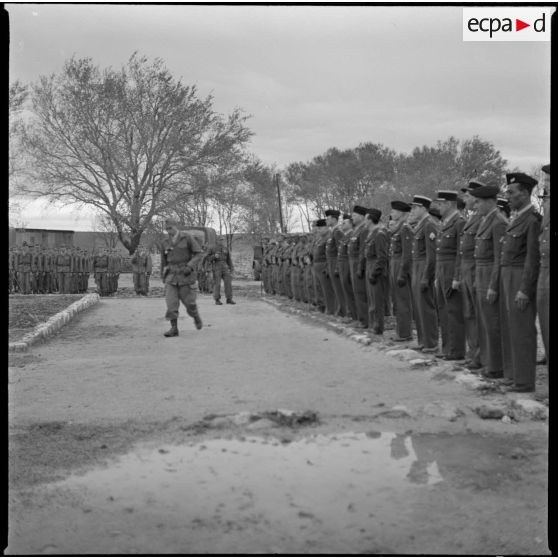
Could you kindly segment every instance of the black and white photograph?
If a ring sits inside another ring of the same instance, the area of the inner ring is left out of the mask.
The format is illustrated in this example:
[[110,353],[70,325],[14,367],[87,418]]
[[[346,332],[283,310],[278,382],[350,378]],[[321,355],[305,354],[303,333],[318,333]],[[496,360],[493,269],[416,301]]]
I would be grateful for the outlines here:
[[7,515],[2,550],[5,555],[214,555],[543,556],[555,553],[549,511],[551,31],[556,29],[555,4],[371,4],[5,3],[2,9],[8,66],[8,234]]

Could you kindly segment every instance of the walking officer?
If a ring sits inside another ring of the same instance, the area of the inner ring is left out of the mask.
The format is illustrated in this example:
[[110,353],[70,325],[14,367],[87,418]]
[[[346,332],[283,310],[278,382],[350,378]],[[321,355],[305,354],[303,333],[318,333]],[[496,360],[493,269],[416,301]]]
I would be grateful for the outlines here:
[[465,358],[465,332],[463,312],[463,305],[459,279],[460,259],[458,244],[465,221],[457,209],[456,204],[458,195],[456,191],[442,190],[437,193],[437,203],[443,219],[439,227],[436,242],[436,265],[435,280],[437,307],[442,340],[442,357],[446,360],[460,360]]
[[426,196],[415,195],[411,203],[412,207],[410,217],[414,224],[413,231],[412,262],[412,288],[418,348],[427,353],[436,353],[438,348],[438,317],[435,303],[434,286],[435,275],[437,226],[428,212],[432,200]]
[[536,359],[537,344],[536,315],[536,290],[540,261],[539,240],[541,215],[535,210],[530,201],[532,190],[538,181],[523,172],[506,174],[510,207],[515,213],[507,227],[503,239],[501,258],[501,281],[500,292],[502,327],[502,341],[504,377],[511,386],[510,391],[530,392],[535,390]]
[[390,246],[390,271],[396,321],[396,336],[393,340],[400,342],[412,340],[412,305],[411,278],[413,231],[407,220],[412,207],[408,203],[396,200],[391,202],[391,212],[392,226]]
[[482,375],[490,379],[503,378],[502,344],[500,306],[498,298],[500,294],[500,265],[502,241],[507,225],[507,221],[498,210],[497,203],[498,187],[489,185],[475,188],[470,191],[471,196],[476,199],[475,207],[481,218],[475,240],[474,256],[475,260],[475,279],[474,283],[477,301],[476,307],[481,326],[478,331],[482,338],[481,346],[482,350],[481,357],[484,368]]
[[196,275],[195,270],[203,255],[201,248],[195,238],[186,232],[179,229],[179,223],[172,219],[165,219],[165,227],[169,237],[162,241],[161,252],[161,277],[165,285],[165,294],[167,309],[166,318],[170,320],[171,328],[164,333],[164,337],[173,337],[179,335],[177,324],[180,301],[185,305],[187,314],[193,318],[197,330],[201,330],[203,326],[196,302]]

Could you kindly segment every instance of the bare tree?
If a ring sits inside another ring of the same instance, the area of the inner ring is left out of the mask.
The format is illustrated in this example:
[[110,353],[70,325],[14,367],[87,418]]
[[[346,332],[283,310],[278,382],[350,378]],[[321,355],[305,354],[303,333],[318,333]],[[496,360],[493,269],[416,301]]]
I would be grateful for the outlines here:
[[25,146],[32,157],[35,182],[38,186],[27,186],[27,193],[72,204],[92,206],[108,217],[115,227],[120,240],[130,253],[134,252],[143,233],[155,216],[163,214],[181,202],[195,195],[196,175],[219,165],[223,157],[240,157],[242,149],[252,133],[245,126],[246,117],[237,108],[226,118],[214,113],[212,97],[199,98],[196,88],[173,78],[159,58],[151,62],[135,53],[120,70],[100,69],[89,59],[69,59],[60,75],[43,76],[32,88],[32,97],[34,117],[25,136]]

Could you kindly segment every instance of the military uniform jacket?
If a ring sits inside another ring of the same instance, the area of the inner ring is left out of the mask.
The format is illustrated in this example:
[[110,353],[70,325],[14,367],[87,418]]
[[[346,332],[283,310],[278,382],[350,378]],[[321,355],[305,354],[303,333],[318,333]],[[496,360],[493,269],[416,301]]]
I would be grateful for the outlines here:
[[340,225],[337,225],[331,229],[330,234],[326,242],[326,258],[329,263],[334,263],[336,266],[338,254],[338,244],[344,237],[343,231],[341,229]]
[[475,240],[474,258],[477,264],[492,264],[492,271],[489,283],[488,288],[498,293],[499,280],[500,274],[501,240],[505,232],[507,225],[506,221],[497,208],[495,208],[481,220]]
[[57,272],[70,272],[71,268],[71,256],[68,254],[59,254],[56,258],[56,268]]
[[315,242],[312,249],[312,259],[314,263],[326,263],[326,250],[327,238],[322,237],[318,237]]
[[93,271],[96,273],[103,272],[107,272],[108,268],[108,256],[106,255],[98,255],[93,257]]
[[353,229],[349,238],[348,245],[348,254],[350,259],[359,260],[363,257],[364,245],[368,231],[365,220]]
[[44,257],[42,253],[32,253],[31,264],[31,271],[34,272],[42,272],[44,269]]
[[424,260],[426,261],[422,277],[416,277],[422,283],[427,283],[433,281],[435,277],[437,226],[432,218],[428,214],[416,224],[413,230],[413,242],[411,254],[413,262]]
[[184,231],[179,231],[177,237],[167,238],[162,242],[161,251],[161,270],[163,275],[163,279],[166,284],[183,285],[187,285],[195,283],[196,279],[196,274],[187,270],[193,271],[203,255],[201,248],[193,236]]
[[532,206],[525,211],[515,216],[508,225],[502,239],[501,266],[523,267],[523,271],[519,290],[526,295],[531,298],[535,295],[540,261],[539,240],[541,216]]
[[399,270],[399,276],[395,279],[402,279],[411,274],[411,258],[413,239],[413,231],[411,226],[404,220],[391,234],[390,245],[390,257],[394,260],[401,260],[401,264]]
[[[459,242],[459,250],[460,262],[470,262],[474,261],[474,253],[476,240],[475,239],[478,229],[483,218],[478,212],[474,212],[467,220],[461,231]],[[461,264],[456,271],[456,276],[457,280],[461,280]]]
[[216,264],[221,263],[225,263],[231,270],[233,266],[230,252],[227,247],[217,247],[209,250],[208,254],[208,258],[211,262]]
[[150,255],[148,254],[141,255],[136,253],[131,257],[132,271],[135,273],[146,273],[150,274],[152,271],[152,260]]
[[372,277],[388,276],[388,254],[389,240],[388,235],[384,227],[376,227],[368,233],[364,244],[363,257],[360,261],[360,268],[363,273],[366,268],[366,261],[374,262],[370,273]]
[[548,211],[543,215],[542,226],[539,242],[540,250],[540,268],[549,268],[550,266],[550,215]]
[[465,224],[463,217],[457,211],[446,221],[442,221],[439,227],[438,234],[436,240],[436,261],[455,261],[457,269],[460,263],[460,254],[459,245],[461,234]]
[[337,245],[337,257],[338,261],[348,261],[348,244],[350,236],[351,231],[346,232],[348,233],[343,233],[343,236],[338,240]]
[[29,252],[25,253],[20,253],[17,262],[18,267],[18,271],[23,272],[30,272],[32,263],[32,254]]

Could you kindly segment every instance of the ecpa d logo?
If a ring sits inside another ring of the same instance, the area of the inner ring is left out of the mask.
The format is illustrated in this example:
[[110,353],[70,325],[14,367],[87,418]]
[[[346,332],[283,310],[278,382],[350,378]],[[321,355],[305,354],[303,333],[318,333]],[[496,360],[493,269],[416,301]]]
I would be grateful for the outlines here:
[[481,8],[463,8],[463,41],[550,41],[551,16],[554,11],[554,7],[510,8],[501,7]]

